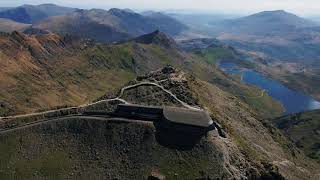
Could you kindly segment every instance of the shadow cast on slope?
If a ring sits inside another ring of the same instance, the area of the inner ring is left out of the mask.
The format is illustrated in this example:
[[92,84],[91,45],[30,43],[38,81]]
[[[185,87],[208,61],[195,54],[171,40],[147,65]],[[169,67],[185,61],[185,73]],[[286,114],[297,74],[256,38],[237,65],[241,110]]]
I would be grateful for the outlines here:
[[206,136],[207,132],[199,131],[195,131],[185,130],[189,127],[179,126],[179,125],[171,127],[164,126],[163,123],[159,122],[154,122],[154,125],[156,129],[156,132],[155,137],[158,143],[163,146],[167,147],[171,149],[184,150],[189,150],[193,149],[196,145],[200,144],[201,139],[205,136]]

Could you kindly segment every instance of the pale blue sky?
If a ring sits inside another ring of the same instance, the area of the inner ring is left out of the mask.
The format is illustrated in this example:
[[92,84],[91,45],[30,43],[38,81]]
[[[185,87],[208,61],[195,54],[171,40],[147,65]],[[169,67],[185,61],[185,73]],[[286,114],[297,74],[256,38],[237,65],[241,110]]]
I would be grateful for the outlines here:
[[0,6],[15,6],[25,4],[30,4],[53,3],[61,5],[77,7],[82,8],[102,8],[107,9],[113,7],[121,8],[144,9],[142,10],[151,9],[161,10],[174,9],[188,9],[208,11],[216,12],[237,13],[252,13],[265,10],[276,10],[281,9],[289,11],[297,14],[302,15],[320,14],[320,0],[54,0],[56,1],[48,0],[0,0]]

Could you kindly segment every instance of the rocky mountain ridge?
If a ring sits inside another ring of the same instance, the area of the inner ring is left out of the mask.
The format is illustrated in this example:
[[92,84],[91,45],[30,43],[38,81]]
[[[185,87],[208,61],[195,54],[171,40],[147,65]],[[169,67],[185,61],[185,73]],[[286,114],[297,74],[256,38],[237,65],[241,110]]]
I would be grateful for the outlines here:
[[90,38],[102,42],[111,42],[127,40],[145,34],[158,30],[170,35],[176,35],[187,29],[187,27],[170,17],[163,15],[154,17],[150,16],[144,16],[135,12],[114,8],[107,11],[102,9],[82,10],[78,10],[69,14],[61,16],[51,17],[33,25],[33,28],[48,30],[55,33],[76,35],[83,38]]

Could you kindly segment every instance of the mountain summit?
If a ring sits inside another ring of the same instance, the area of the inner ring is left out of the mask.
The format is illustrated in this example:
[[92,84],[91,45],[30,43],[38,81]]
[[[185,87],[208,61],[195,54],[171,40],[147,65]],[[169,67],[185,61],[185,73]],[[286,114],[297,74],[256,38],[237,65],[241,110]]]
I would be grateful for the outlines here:
[[281,23],[296,27],[300,28],[303,27],[307,27],[316,25],[312,22],[306,19],[300,17],[294,14],[287,12],[283,10],[278,10],[274,11],[265,11],[245,17],[240,20],[246,21],[250,21],[255,22],[260,21],[260,23]]
[[289,31],[292,31],[293,29],[309,27],[315,26],[316,24],[308,20],[291,13],[289,13],[283,10],[277,10],[275,11],[265,11],[248,16],[232,20],[229,20],[224,23],[224,31],[227,32],[240,33],[244,33],[254,35],[263,35],[272,33],[281,34],[285,34]]

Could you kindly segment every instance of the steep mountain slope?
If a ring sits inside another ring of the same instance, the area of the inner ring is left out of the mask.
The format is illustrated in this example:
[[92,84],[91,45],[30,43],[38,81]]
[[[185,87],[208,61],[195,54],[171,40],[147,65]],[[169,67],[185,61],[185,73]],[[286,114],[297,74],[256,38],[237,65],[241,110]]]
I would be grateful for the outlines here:
[[35,5],[37,6],[31,5],[25,5],[14,8],[10,8],[2,11],[0,13],[0,17],[10,19],[19,22],[29,24],[33,23],[51,16],[54,16],[66,14],[75,10],[75,9],[71,8],[63,7],[52,4],[44,4],[40,5]]
[[16,22],[9,19],[6,19],[0,18],[0,32],[6,32],[19,31],[23,31],[29,27],[30,26],[32,25],[21,23]]
[[91,38],[101,42],[109,42],[125,40],[145,34],[150,33],[158,29],[170,35],[176,35],[183,31],[186,27],[172,18],[160,16],[152,18],[143,16],[135,12],[113,8],[108,11],[98,9],[86,10],[80,10],[63,16],[51,17],[34,25],[34,28],[49,30],[56,33],[77,35],[84,38]]
[[0,82],[1,88],[1,112],[3,115],[12,114],[17,114],[64,105],[77,105],[91,101],[100,96],[106,91],[116,88],[137,75],[161,68],[167,64],[171,64],[186,70],[203,80],[216,84],[227,91],[231,92],[245,100],[253,107],[264,107],[259,109],[262,115],[267,116],[275,116],[281,114],[282,110],[281,105],[273,100],[268,96],[255,100],[251,100],[250,96],[259,94],[260,90],[256,88],[245,85],[227,76],[216,68],[197,56],[180,51],[176,46],[174,41],[161,32],[155,32],[130,41],[112,45],[95,44],[90,41],[75,40],[70,37],[62,37],[54,34],[34,35],[26,35],[16,32],[11,34],[3,34],[1,38],[1,66],[4,67],[0,72],[1,76]]
[[89,11],[79,10],[72,13],[68,14],[64,16],[59,16],[51,17],[32,26],[35,29],[49,30],[49,31],[65,35],[68,34],[79,37],[84,38],[88,38],[93,39],[97,41],[104,42],[110,42],[127,39],[131,36],[121,30],[119,30],[107,23],[100,22],[99,20],[108,21],[108,13],[103,11],[97,11],[93,10]]
[[[0,151],[5,149],[6,153],[0,153],[0,168],[7,171],[0,171],[0,176],[5,179],[12,178],[27,178],[32,176],[38,178],[106,178],[133,179],[150,178],[184,179],[187,177],[193,179],[205,178],[214,179],[284,179],[308,179],[317,178],[317,165],[306,158],[276,129],[266,122],[257,117],[257,113],[230,93],[223,91],[217,86],[201,80],[193,76],[169,66],[157,71],[138,77],[127,85],[132,85],[142,82],[151,82],[156,83],[190,105],[200,107],[208,111],[215,122],[221,124],[221,128],[217,127],[204,136],[168,128],[163,129],[158,122],[134,121],[108,118],[100,119],[81,117],[60,119],[15,129],[7,132],[0,133],[1,142]],[[160,105],[181,106],[181,104],[157,86],[141,85],[123,91],[121,98],[128,102],[143,105]],[[84,108],[99,110],[113,109],[114,103],[101,102]],[[111,92],[100,99],[113,98],[117,92]],[[8,118],[5,122],[9,123],[16,120]],[[29,166],[25,167],[27,158]]]
[[[11,34],[3,34],[1,37],[1,58],[0,63],[2,68],[0,73],[1,75],[0,82],[1,90],[1,110],[6,114],[11,112],[19,113],[56,106],[70,104],[77,104],[94,99],[107,89],[111,89],[125,82],[131,78],[133,74],[125,70],[119,65],[118,68],[114,67],[110,60],[94,58],[98,54],[90,54],[89,49],[91,42],[80,41],[76,40],[74,41],[68,37],[62,37],[53,34],[32,36],[28,36],[21,33],[15,32]],[[110,56],[118,59],[120,64],[125,63],[125,49],[109,49]],[[118,53],[120,54],[112,54],[112,52]],[[111,75],[116,72],[116,75]],[[123,62],[119,60],[123,59]]]
[[[114,122],[106,120],[78,118],[80,119],[70,119],[65,121],[55,122],[9,133],[4,135],[0,134],[1,147],[8,148],[7,156],[0,155],[1,160],[0,165],[1,170],[0,175],[1,179],[27,178],[50,179],[133,179],[145,179],[165,176],[170,179],[182,179],[186,177],[194,178],[209,177],[215,178],[222,177],[224,172],[221,153],[214,144],[209,144],[207,139],[203,138],[200,143],[191,149],[185,150],[181,150],[165,146],[158,142],[158,135],[155,128],[152,123],[120,122]],[[3,143],[1,142],[12,142],[12,144]],[[8,162],[15,162],[13,165]],[[4,170],[5,165],[7,167],[5,172]],[[16,148],[20,146],[20,151]],[[27,155],[22,158],[22,154]],[[0,152],[4,152],[1,148]]]
[[307,156],[316,160],[320,163],[320,138],[319,133],[320,135],[320,110],[314,110],[316,111],[304,112],[274,119],[273,122],[277,128],[281,129],[284,134],[300,148],[303,149]]

